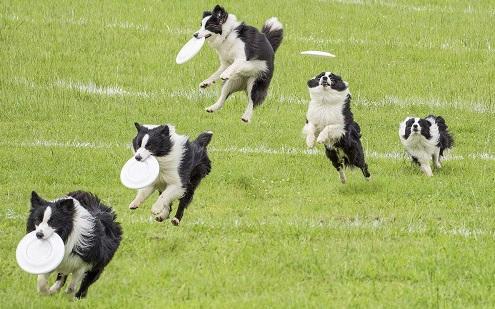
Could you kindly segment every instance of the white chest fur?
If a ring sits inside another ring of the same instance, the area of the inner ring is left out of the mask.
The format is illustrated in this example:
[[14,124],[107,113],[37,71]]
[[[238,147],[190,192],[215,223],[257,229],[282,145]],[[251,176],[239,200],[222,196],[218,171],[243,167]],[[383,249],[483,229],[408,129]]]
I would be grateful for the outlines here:
[[177,185],[181,185],[181,182],[179,172],[179,168],[182,160],[184,149],[184,145],[187,141],[187,136],[184,136],[173,133],[172,135],[173,143],[174,143],[170,153],[165,156],[161,157],[157,157],[158,163],[159,161],[160,170],[158,182],[159,186],[164,184],[167,185],[172,184]]
[[325,127],[329,125],[340,125],[344,126],[344,117],[342,112],[343,108],[342,102],[319,100],[312,99],[309,105],[307,113],[307,120],[314,125],[317,130],[320,131]]

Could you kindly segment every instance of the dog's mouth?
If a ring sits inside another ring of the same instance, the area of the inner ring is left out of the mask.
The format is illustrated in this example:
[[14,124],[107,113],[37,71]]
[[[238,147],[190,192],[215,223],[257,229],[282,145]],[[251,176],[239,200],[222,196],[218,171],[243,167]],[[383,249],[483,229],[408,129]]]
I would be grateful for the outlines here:
[[207,39],[212,36],[210,35],[212,34],[207,34],[207,36],[206,34],[204,38]]
[[324,81],[320,84],[324,87],[327,87],[331,85],[327,82],[325,81]]

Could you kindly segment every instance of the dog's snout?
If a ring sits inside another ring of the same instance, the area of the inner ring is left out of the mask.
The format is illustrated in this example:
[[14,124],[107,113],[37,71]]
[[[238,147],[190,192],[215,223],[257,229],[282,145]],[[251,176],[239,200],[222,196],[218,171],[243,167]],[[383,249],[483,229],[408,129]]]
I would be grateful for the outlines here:
[[417,124],[413,124],[413,128],[417,129],[418,127],[418,125]]
[[36,237],[39,239],[42,239],[44,236],[43,232],[40,231],[36,233]]
[[322,79],[322,80],[326,81],[328,79],[327,76],[323,76]]
[[142,156],[140,155],[136,155],[135,158],[137,161],[141,161],[142,160]]
[[198,32],[197,32],[192,35],[196,38],[198,38],[199,34]]

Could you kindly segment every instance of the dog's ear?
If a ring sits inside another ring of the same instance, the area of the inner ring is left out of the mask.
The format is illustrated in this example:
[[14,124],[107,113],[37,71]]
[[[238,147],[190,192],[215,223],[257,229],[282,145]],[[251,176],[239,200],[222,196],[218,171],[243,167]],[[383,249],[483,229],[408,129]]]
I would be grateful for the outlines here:
[[134,123],[134,124],[138,132],[141,130],[142,126],[137,122]]
[[336,90],[339,91],[344,91],[346,88],[347,90],[347,83],[343,81],[341,77],[337,75],[333,74],[330,75],[331,82],[332,80],[331,88]]
[[222,24],[227,20],[228,14],[225,10],[224,8],[217,4],[214,9],[212,13],[220,22]]
[[59,206],[62,210],[68,211],[72,211],[74,208],[74,201],[72,199],[68,198],[60,201]]
[[212,14],[212,12],[210,11],[204,11],[203,14],[202,18],[204,18],[208,16],[211,16]]
[[34,191],[32,191],[31,196],[31,207],[34,208],[47,204],[48,202],[42,198]]
[[309,88],[313,88],[318,86],[319,84],[319,78],[315,77],[315,78],[308,80],[307,85]]
[[170,129],[168,125],[162,125],[160,129],[159,133],[165,136],[168,136],[170,132]]

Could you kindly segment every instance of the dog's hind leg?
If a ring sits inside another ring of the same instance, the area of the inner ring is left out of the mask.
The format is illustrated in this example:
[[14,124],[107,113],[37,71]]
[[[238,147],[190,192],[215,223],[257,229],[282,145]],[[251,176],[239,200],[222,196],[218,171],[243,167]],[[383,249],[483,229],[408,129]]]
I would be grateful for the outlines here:
[[135,209],[139,207],[141,203],[142,203],[152,194],[155,189],[153,186],[149,186],[142,189],[139,189],[135,198],[130,204],[129,207],[131,209]]
[[68,276],[62,273],[58,273],[56,281],[50,288],[50,294],[58,292],[65,284]]
[[247,123],[251,120],[254,108],[262,104],[265,98],[266,98],[269,81],[262,78],[253,78],[249,78],[247,84],[246,91],[248,98],[248,104],[242,117],[241,118],[242,121]]
[[182,198],[180,199],[178,208],[176,212],[175,216],[172,220],[172,224],[178,226],[183,216],[184,211],[192,201],[196,188],[198,187],[202,179],[205,175],[202,176],[201,173],[197,173],[197,174],[193,176],[186,192]]
[[341,182],[344,184],[346,183],[346,177],[344,171],[344,167],[343,160],[340,158],[338,153],[336,149],[330,146],[326,145],[325,146],[325,151],[326,155],[330,160],[332,164],[336,169],[338,171]]
[[242,86],[243,80],[241,79],[232,79],[224,82],[221,89],[221,93],[220,96],[216,102],[216,103],[210,106],[205,109],[207,112],[212,113],[222,108],[223,107],[226,100],[231,94],[239,90]]
[[78,299],[86,297],[89,286],[93,284],[99,277],[104,269],[98,268],[98,269],[94,269],[86,273],[86,274],[83,279],[79,289],[75,296]]

